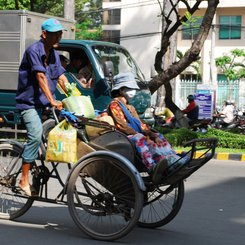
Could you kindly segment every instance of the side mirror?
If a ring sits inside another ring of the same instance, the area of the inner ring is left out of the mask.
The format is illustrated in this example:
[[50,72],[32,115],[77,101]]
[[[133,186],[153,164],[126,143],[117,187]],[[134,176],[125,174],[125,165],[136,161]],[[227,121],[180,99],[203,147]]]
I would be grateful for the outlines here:
[[105,61],[104,64],[104,71],[105,77],[109,78],[109,80],[113,77],[114,71],[114,66],[112,61]]
[[103,90],[106,91],[103,93],[108,94],[110,95],[111,88],[113,80],[114,70],[114,66],[112,61],[104,61],[103,64],[103,68],[105,77],[104,84],[106,87],[107,88]]

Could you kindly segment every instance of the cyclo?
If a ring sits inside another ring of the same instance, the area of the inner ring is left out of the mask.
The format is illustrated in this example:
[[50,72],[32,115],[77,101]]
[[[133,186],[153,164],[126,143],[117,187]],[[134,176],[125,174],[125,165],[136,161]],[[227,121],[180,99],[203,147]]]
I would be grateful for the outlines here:
[[[39,201],[67,205],[72,219],[81,230],[94,239],[103,240],[113,240],[121,238],[130,232],[136,224],[142,227],[153,228],[162,226],[173,220],[182,206],[184,195],[184,180],[206,163],[214,156],[217,140],[213,138],[192,140],[184,145],[192,147],[183,156],[189,155],[189,159],[185,164],[180,166],[175,163],[177,167],[172,169],[159,185],[155,185],[141,163],[132,144],[125,135],[117,131],[107,123],[83,117],[77,117],[68,112],[63,115],[77,130],[80,147],[78,162],[74,165],[68,164],[68,174],[64,182],[58,169],[65,164],[54,162],[46,163],[45,158],[47,136],[50,130],[60,121],[54,112],[54,119],[48,119],[43,124],[43,139],[38,160],[34,164],[32,170],[32,182],[39,194],[35,197],[28,197],[19,192],[18,185],[22,165],[21,154],[24,145],[15,140],[0,139],[0,218],[13,220],[23,215],[32,205],[34,201]],[[89,139],[85,133],[85,125],[103,128],[104,130],[97,138]],[[53,198],[49,192],[53,184],[52,180],[57,180],[60,185],[60,189]],[[196,156],[198,150],[202,151],[202,155]]]

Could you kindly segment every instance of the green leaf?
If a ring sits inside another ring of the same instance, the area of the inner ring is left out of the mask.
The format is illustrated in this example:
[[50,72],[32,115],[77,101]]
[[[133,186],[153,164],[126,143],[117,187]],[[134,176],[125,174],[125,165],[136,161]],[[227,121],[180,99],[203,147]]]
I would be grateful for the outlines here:
[[230,51],[229,54],[225,54],[222,56],[215,59],[216,66],[220,68],[221,72],[226,76],[228,80],[234,80],[238,79],[245,78],[245,71],[244,73],[245,66],[244,62],[245,54],[245,50],[243,49],[234,49]]

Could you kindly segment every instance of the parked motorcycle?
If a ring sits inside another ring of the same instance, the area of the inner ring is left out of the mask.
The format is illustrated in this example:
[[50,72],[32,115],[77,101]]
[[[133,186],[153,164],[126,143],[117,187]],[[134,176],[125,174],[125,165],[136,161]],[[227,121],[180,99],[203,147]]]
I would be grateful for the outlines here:
[[214,115],[211,125],[212,128],[215,128],[227,131],[236,131],[236,128],[238,133],[245,134],[245,115],[241,112],[236,110],[234,120],[230,123],[229,124],[224,126],[221,122],[223,117],[221,116],[215,116],[215,115],[219,113],[217,113]]
[[[170,113],[163,108],[156,107],[154,108],[153,109],[153,113],[155,120],[155,126],[167,129],[170,128],[180,128],[179,124],[174,115],[172,112]],[[207,130],[208,126],[211,122],[211,119],[199,119],[201,120],[196,120],[196,122],[192,125],[190,127],[193,131],[205,133]]]

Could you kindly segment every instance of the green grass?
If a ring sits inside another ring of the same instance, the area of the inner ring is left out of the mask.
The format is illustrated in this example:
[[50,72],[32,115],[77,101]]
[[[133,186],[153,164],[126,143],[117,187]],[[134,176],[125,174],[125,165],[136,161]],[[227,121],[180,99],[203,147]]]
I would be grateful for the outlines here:
[[245,149],[237,149],[223,148],[216,148],[216,152],[219,153],[234,153],[245,154]]

